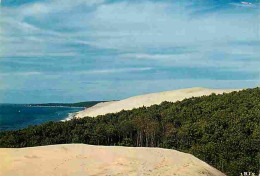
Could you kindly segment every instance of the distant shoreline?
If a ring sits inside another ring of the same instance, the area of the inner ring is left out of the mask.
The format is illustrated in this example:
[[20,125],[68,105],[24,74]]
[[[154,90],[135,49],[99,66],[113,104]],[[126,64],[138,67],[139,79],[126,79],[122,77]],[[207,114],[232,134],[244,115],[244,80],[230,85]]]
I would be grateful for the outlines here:
[[23,104],[30,107],[70,107],[81,108],[90,107],[102,102],[107,102],[105,101],[87,101],[85,102],[69,103],[49,103],[33,104]]
[[42,106],[33,105],[35,106],[31,105],[33,106],[28,105],[24,105],[27,107],[58,107],[63,108],[61,107],[75,108],[84,108],[86,107],[81,107],[79,106],[80,107],[72,106],[46,106],[40,105]]

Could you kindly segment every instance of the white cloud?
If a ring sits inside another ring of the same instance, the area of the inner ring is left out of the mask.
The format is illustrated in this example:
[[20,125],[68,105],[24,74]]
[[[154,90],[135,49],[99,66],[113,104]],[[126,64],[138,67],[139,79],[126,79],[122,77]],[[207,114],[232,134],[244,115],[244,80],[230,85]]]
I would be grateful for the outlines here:
[[[96,39],[92,42],[96,45],[105,48],[112,48],[125,50],[131,48],[159,47],[180,46],[190,44],[195,45],[202,42],[211,43],[244,40],[253,40],[257,37],[259,29],[258,24],[258,18],[250,13],[238,14],[210,14],[197,18],[193,18],[190,16],[191,10],[182,11],[184,7],[177,4],[168,3],[134,3],[132,4],[126,2],[109,5],[103,5],[94,12],[92,20],[88,20],[89,28],[96,32],[89,35]],[[123,35],[116,36],[118,33]]]
[[[208,47],[203,45],[195,48],[193,52],[188,52],[173,54],[155,54],[139,53],[135,53],[123,54],[119,56],[120,59],[125,60],[133,60],[136,62],[154,62],[155,66],[166,67],[182,67],[213,68],[219,68],[232,70],[249,71],[259,71],[260,59],[259,61],[260,54],[258,51],[260,48],[260,46],[254,46],[256,47],[248,46],[241,46],[233,47],[227,44],[220,46]],[[212,54],[212,49],[214,51]]]
[[[27,90],[33,82],[37,82],[42,89],[48,87],[52,79],[56,86],[64,89],[70,86],[71,90],[78,86],[84,86],[80,77],[91,77],[94,81],[98,76],[101,80],[107,74],[115,74],[123,80],[125,75],[129,75],[130,71],[143,78],[150,77],[148,70],[156,70],[155,78],[166,79],[172,75],[166,69],[162,75],[156,69],[160,70],[171,67],[183,67],[187,69],[194,67],[203,69],[214,68],[214,70],[227,70],[244,75],[243,79],[252,78],[250,72],[259,71],[260,45],[249,45],[259,39],[260,34],[259,25],[258,7],[242,9],[233,7],[212,11],[207,7],[194,6],[179,1],[156,1],[123,1],[104,4],[104,0],[46,0],[15,7],[1,7],[0,27],[0,66],[11,73],[0,73],[0,77],[9,81],[10,87],[22,87]],[[168,86],[159,81],[150,85],[158,85],[162,89]],[[220,79],[210,75],[203,75],[203,79]],[[20,76],[19,86],[16,86],[16,81],[12,76]],[[55,56],[70,56],[61,61]],[[134,82],[131,89],[135,89],[139,83]],[[17,72],[18,65],[22,67],[23,72]],[[176,51],[175,48],[186,48],[182,51]],[[241,43],[249,43],[242,45],[233,45],[233,43]],[[189,82],[185,85],[196,85]],[[232,79],[238,78],[231,74]],[[228,85],[227,81],[220,84]],[[40,77],[45,81],[38,81]],[[171,83],[177,85],[173,80]],[[201,80],[198,85],[204,82]],[[73,74],[70,78],[68,74]],[[31,56],[27,58],[23,56]],[[145,81],[141,81],[145,85]]]
[[0,76],[27,76],[40,75],[43,73],[39,72],[35,72],[29,71],[31,72],[18,72],[4,73],[0,73]]
[[69,0],[65,0],[61,1],[57,0],[48,0],[50,1],[40,2],[36,2],[32,4],[26,5],[22,8],[21,13],[24,17],[29,16],[37,16],[48,15],[51,13],[57,13],[61,11],[68,11],[76,7],[82,6],[86,6],[89,7],[95,5],[101,4],[106,0],[72,0],[74,1]]
[[137,54],[124,54],[119,57],[124,58],[129,58],[144,59],[156,59],[154,60],[161,59],[167,59],[176,57],[176,55],[162,54],[146,54],[139,53]]
[[[132,50],[143,49],[150,47],[170,47],[190,45],[195,45],[203,43],[210,45],[217,43],[233,41],[243,41],[254,40],[259,36],[258,18],[252,13],[234,14],[232,12],[203,15],[198,17],[191,16],[192,12],[197,9],[188,8],[185,3],[155,2],[157,3],[146,1],[133,3],[124,1],[124,2],[104,4],[104,0],[97,1],[93,0],[88,1],[82,0],[73,1],[69,0],[62,1],[54,0],[53,1],[39,2],[19,7],[19,9],[11,10],[3,19],[8,18],[10,25],[2,28],[7,35],[1,36],[0,40],[7,40],[11,37],[8,33],[12,31],[18,35],[17,38],[24,37],[27,41],[30,37],[37,41],[41,41],[41,44],[45,44],[47,49],[49,43],[75,43],[88,45],[101,48],[108,48],[126,51]],[[29,17],[35,19],[39,22],[47,23],[46,26],[51,26],[51,30],[47,28],[42,24],[40,28],[37,24],[30,23],[23,21]],[[33,45],[26,41],[23,45],[29,48]],[[65,30],[68,28],[73,31],[62,32],[61,29]],[[95,5],[95,8],[88,8]],[[13,28],[18,28],[15,32]],[[9,19],[13,16],[13,20]]]
[[240,7],[252,8],[256,8],[257,6],[258,5],[248,2],[243,1],[239,3],[231,3],[229,4],[235,6]]
[[133,72],[146,71],[154,69],[150,67],[144,67],[142,68],[122,68],[108,69],[104,69],[98,70],[100,69],[94,70],[80,71],[74,72],[71,74],[75,73],[73,74],[104,74],[119,73],[129,72]]
[[[28,51],[22,49],[22,48],[18,48],[16,52],[12,53],[10,52],[6,52],[8,53],[4,54],[0,52],[0,57],[73,57],[78,55],[78,53],[72,52],[65,52],[67,51],[61,52],[51,52],[37,51],[39,52],[35,51]],[[15,46],[17,45],[12,45]]]

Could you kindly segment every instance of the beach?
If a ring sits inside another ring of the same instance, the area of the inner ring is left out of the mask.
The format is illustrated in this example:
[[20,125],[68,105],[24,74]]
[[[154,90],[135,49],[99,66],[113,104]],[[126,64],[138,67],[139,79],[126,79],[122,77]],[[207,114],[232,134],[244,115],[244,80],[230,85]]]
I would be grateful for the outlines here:
[[94,107],[86,108],[85,110],[77,112],[75,116],[77,118],[82,118],[87,116],[91,117],[95,117],[99,115],[104,115],[108,113],[114,113],[118,112],[122,110],[130,110],[134,108],[144,107],[142,106],[148,107],[152,105],[157,105],[165,101],[172,102],[180,101],[184,99],[194,97],[198,97],[210,95],[213,93],[218,94],[228,93],[241,90],[242,89],[211,89],[199,87],[195,87],[191,88],[188,88],[176,90],[161,92],[142,95],[132,97],[118,101],[113,101],[109,102],[99,103],[93,106]]

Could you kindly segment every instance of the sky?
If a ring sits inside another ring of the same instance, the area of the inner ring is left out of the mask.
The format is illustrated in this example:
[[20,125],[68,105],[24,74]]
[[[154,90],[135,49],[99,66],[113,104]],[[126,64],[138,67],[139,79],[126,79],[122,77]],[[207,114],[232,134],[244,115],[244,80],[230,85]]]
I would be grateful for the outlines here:
[[142,94],[192,87],[223,88],[246,88],[259,86],[260,82],[260,27],[259,0],[248,1],[228,0],[178,0],[174,1],[166,0],[48,0],[2,0],[0,7],[0,103],[35,103],[58,102],[73,102],[97,100],[116,100]]

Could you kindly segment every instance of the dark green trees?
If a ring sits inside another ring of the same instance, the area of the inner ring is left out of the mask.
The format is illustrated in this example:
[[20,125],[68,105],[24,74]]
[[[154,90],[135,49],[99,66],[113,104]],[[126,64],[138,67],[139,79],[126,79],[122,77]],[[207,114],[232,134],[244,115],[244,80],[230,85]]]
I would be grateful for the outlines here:
[[29,127],[25,129],[14,131],[8,131],[0,133],[0,147],[24,147],[55,144],[70,143],[82,143],[98,145],[118,145],[144,147],[159,147],[168,148],[190,153],[210,164],[228,175],[234,176],[238,175],[242,172],[254,172],[258,174],[260,157],[260,88],[255,88],[227,94],[206,96],[198,98],[193,98],[174,103],[164,102],[160,105],[155,105],[148,108],[144,107],[128,111],[124,111],[114,114],[109,114],[95,118],[86,117],[86,118],[64,122],[50,122],[39,126]]

